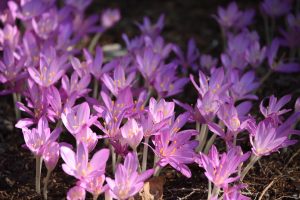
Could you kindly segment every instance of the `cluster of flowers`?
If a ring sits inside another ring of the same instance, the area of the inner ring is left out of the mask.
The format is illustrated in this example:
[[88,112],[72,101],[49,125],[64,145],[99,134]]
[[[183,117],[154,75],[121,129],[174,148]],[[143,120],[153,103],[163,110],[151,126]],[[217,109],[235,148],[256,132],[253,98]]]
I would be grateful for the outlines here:
[[[210,55],[200,54],[193,39],[188,42],[187,53],[175,44],[165,42],[161,34],[164,24],[163,14],[154,25],[147,16],[142,23],[137,23],[142,34],[132,39],[123,34],[127,51],[126,55],[108,60],[104,57],[103,48],[96,46],[99,36],[121,19],[119,11],[114,9],[107,9],[100,15],[85,16],[85,11],[92,0],[65,0],[63,5],[58,5],[55,0],[19,0],[0,3],[0,17],[3,27],[0,31],[0,47],[3,53],[0,63],[0,80],[3,86],[2,95],[13,93],[17,108],[25,113],[15,126],[22,130],[26,146],[36,157],[36,191],[40,193],[41,168],[43,161],[48,171],[44,184],[43,194],[47,199],[47,182],[60,157],[64,162],[62,168],[66,174],[74,177],[79,181],[67,192],[67,199],[72,200],[85,199],[87,190],[96,200],[103,192],[106,199],[116,198],[124,200],[134,196],[143,189],[144,182],[153,175],[158,176],[162,168],[169,165],[189,178],[193,175],[187,165],[195,162],[205,169],[205,174],[209,181],[208,199],[249,199],[241,194],[241,190],[247,186],[240,183],[258,159],[295,143],[289,136],[300,132],[292,129],[300,114],[296,111],[286,120],[282,115],[292,110],[282,108],[291,100],[290,94],[278,99],[274,96],[269,97],[268,107],[264,99],[260,105],[260,110],[264,118],[259,122],[249,113],[252,107],[251,101],[259,100],[255,92],[268,76],[273,72],[291,73],[300,71],[300,66],[296,59],[300,43],[297,37],[300,33],[300,14],[291,15],[292,1],[266,0],[261,3],[261,9],[266,22],[266,46],[261,45],[259,34],[248,27],[253,21],[255,14],[254,10],[240,11],[236,3],[232,3],[226,8],[219,8],[218,13],[215,17],[223,32],[225,48],[219,60]],[[189,82],[193,84],[198,94],[194,107],[178,100],[168,101],[164,99],[180,94]],[[275,37],[275,19],[286,15],[288,28],[280,29],[281,37]],[[75,147],[59,140],[61,132],[69,132],[74,138]],[[243,152],[240,143],[248,137],[252,148],[252,152]],[[256,70],[266,64],[268,73],[259,81],[256,75]],[[219,137],[224,143],[227,151],[220,154],[214,144]],[[109,177],[106,165],[109,158],[112,162],[112,174],[114,178]],[[175,117],[175,104],[183,108],[185,112]],[[186,123],[195,124],[195,129],[181,130]],[[281,56],[281,51],[290,50],[290,59]],[[149,164],[148,153],[149,147],[153,153],[153,163]],[[186,77],[189,72],[198,72],[199,84],[193,75]],[[296,110],[300,110],[299,99]],[[224,194],[219,197],[220,190]],[[242,163],[248,163],[245,168]]]

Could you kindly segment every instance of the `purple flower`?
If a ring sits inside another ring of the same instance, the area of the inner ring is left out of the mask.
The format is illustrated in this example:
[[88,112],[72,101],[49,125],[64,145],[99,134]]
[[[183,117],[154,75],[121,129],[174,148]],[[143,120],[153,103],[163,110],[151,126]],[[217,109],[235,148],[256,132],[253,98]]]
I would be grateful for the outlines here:
[[70,189],[69,190],[67,194],[67,200],[85,200],[86,195],[86,191],[84,190],[85,189],[79,186],[75,186]]
[[245,196],[241,194],[240,190],[246,187],[246,185],[235,185],[235,186],[224,188],[224,200],[250,200],[250,198]]
[[[291,99],[291,95],[288,95],[284,96],[277,101],[277,99],[273,94],[270,98],[269,96],[269,102],[267,107],[264,107],[264,99],[260,104],[260,110],[262,114],[263,114],[265,118],[269,117],[272,115],[278,117],[283,114],[288,112],[292,109],[282,109],[282,107],[286,105]],[[278,118],[278,122],[280,121]]]
[[90,117],[90,109],[88,103],[85,102],[72,108],[66,108],[66,110],[63,114],[62,112],[61,118],[63,123],[70,133],[75,134],[79,133],[80,132],[82,128],[91,126],[94,122],[96,119],[96,117]]
[[255,11],[252,9],[248,9],[243,12],[241,10],[240,15],[237,21],[234,25],[234,27],[238,29],[242,29],[245,28],[253,22],[253,19],[255,15]]
[[150,48],[146,48],[146,49],[138,54],[137,53],[136,59],[137,63],[137,67],[140,72],[146,80],[150,85],[155,77],[157,69],[161,60],[161,58],[159,54],[154,53],[154,51]]
[[228,6],[227,9],[221,8],[223,7],[218,7],[218,16],[215,16],[216,19],[221,26],[225,28],[230,28],[234,26],[237,22],[239,19],[241,15],[241,13],[238,8],[237,4],[235,2],[231,2]]
[[32,19],[32,18],[40,15],[46,11],[54,2],[54,0],[45,1],[35,0],[28,0],[30,1],[25,1],[21,2],[21,8],[22,12],[21,12],[19,17],[23,20]]
[[253,71],[249,71],[244,74],[240,77],[239,72],[236,70],[234,70],[229,74],[232,85],[230,89],[231,95],[232,96],[234,101],[249,99],[252,100],[256,100],[258,99],[256,95],[255,95],[251,93],[259,87],[259,83],[257,82],[255,82],[255,74]]
[[165,44],[163,37],[159,36],[154,39],[151,38],[147,36],[144,37],[145,43],[145,47],[148,48],[152,48],[154,52],[160,55],[162,59],[164,59],[168,57],[172,50],[174,45],[170,43]]
[[27,87],[25,92],[23,93],[25,97],[27,102],[27,106],[20,102],[17,102],[17,106],[20,110],[25,112],[30,115],[31,118],[23,118],[19,120],[15,126],[18,128],[28,127],[33,124],[37,123],[37,122],[40,118],[46,114],[48,102],[47,101],[46,94],[46,90],[41,89],[41,88],[30,79],[27,82]]
[[57,29],[58,25],[58,17],[57,13],[55,9],[53,9],[48,12],[42,14],[38,21],[34,18],[32,20],[32,26],[36,34],[41,38],[45,40],[49,38],[53,32]]
[[96,196],[98,197],[101,193],[105,192],[108,188],[108,186],[106,185],[103,186],[105,179],[105,175],[98,175],[100,176],[95,176],[88,178],[83,179],[85,180],[80,181],[79,185],[86,190],[92,194],[94,195],[92,196]]
[[198,92],[200,97],[202,97],[203,98],[205,94],[209,91],[214,95],[216,95],[218,96],[223,94],[228,88],[230,84],[226,83],[225,82],[225,77],[223,68],[219,68],[215,70],[214,70],[210,77],[207,77],[203,72],[199,70],[199,86],[195,81],[193,75],[190,75],[190,80],[191,78],[192,83]]
[[110,192],[113,198],[124,200],[128,199],[128,198],[132,197],[141,190],[144,184],[145,179],[146,180],[153,174],[154,170],[152,169],[146,171],[141,174],[138,174],[137,170],[139,162],[136,153],[128,153],[126,157],[123,166],[122,164],[118,164],[115,174],[115,181],[110,178],[106,178],[107,183],[110,189]]
[[92,0],[66,0],[65,4],[66,2],[66,4],[71,6],[77,9],[78,11],[83,12],[92,2]]
[[93,58],[88,51],[84,50],[84,54],[86,59],[87,64],[89,67],[90,72],[95,78],[99,80],[105,72],[106,73],[108,72],[114,67],[111,65],[105,64],[107,65],[102,66],[103,62],[104,62],[103,53],[102,49],[98,46],[96,48],[95,58],[93,60]]
[[266,56],[266,47],[264,47],[260,48],[260,45],[258,41],[257,41],[253,43],[246,49],[245,56],[246,56],[246,60],[252,67],[256,68],[260,66],[264,60]]
[[263,0],[265,1],[261,3],[261,8],[263,12],[271,17],[279,17],[286,14],[290,11],[291,7],[291,1],[287,0],[286,1],[276,0]]
[[121,132],[122,136],[126,143],[128,143],[131,148],[135,150],[138,146],[143,138],[144,134],[143,133],[143,128],[137,123],[135,119],[129,119],[125,125],[121,128]]
[[49,143],[53,142],[59,137],[61,130],[60,128],[56,128],[53,132],[50,133],[50,127],[49,129],[47,118],[43,117],[38,121],[38,125],[37,128],[30,129],[26,128],[26,127],[22,129],[23,134],[26,145],[35,156],[42,156],[45,149],[46,148],[48,147]]
[[107,9],[102,13],[101,18],[102,26],[106,28],[110,28],[111,27],[120,20],[121,17],[120,12],[118,9]]
[[90,89],[88,89],[88,86],[90,82],[91,78],[92,77],[88,74],[84,76],[81,78],[78,76],[76,72],[75,73],[74,71],[69,80],[68,75],[64,75],[61,80],[62,84],[62,90],[64,91],[65,97],[66,99],[71,97],[74,96],[77,98],[83,96],[85,96],[88,92],[89,94]]
[[175,103],[173,102],[167,102],[163,99],[159,100],[158,102],[152,97],[149,102],[149,112],[153,122],[156,123],[158,123],[164,120],[164,119],[171,118],[174,114]]
[[292,130],[291,127],[299,117],[299,113],[295,113],[297,114],[293,115],[287,120],[282,125],[278,126],[274,124],[273,119],[268,118],[258,123],[257,127],[254,121],[254,123],[249,124],[250,140],[252,147],[253,153],[257,156],[264,156],[276,151],[281,148],[289,146],[295,144],[298,140],[291,140],[287,137],[292,134],[300,134],[299,131]]
[[22,71],[24,66],[25,61],[25,57],[20,57],[22,58],[18,59],[15,58],[13,50],[9,47],[8,46],[4,46],[3,53],[3,60],[0,60],[0,82],[3,83],[9,83],[7,82],[13,83],[19,80],[24,79],[27,75],[27,73]]
[[120,135],[120,129],[119,129],[122,121],[125,116],[133,107],[134,106],[131,97],[130,99],[128,98],[130,94],[129,93],[129,89],[121,92],[118,97],[116,101],[112,101],[111,99],[105,92],[101,92],[101,96],[104,103],[104,106],[98,105],[100,106],[94,106],[94,109],[99,113],[99,117],[102,117],[104,120],[104,126],[99,122],[95,122],[95,125],[102,130],[105,134],[107,136],[113,139]]
[[268,48],[267,53],[268,63],[270,68],[275,71],[286,73],[290,73],[299,72],[300,70],[300,64],[295,62],[287,62],[281,58],[277,59],[276,57],[278,57],[278,51],[280,46],[280,42],[278,38],[274,39]]
[[127,87],[131,86],[131,85],[135,78],[135,72],[132,72],[126,76],[128,77],[126,79],[124,68],[122,66],[118,65],[115,69],[114,71],[114,75],[113,80],[109,75],[105,74],[102,77],[102,81],[105,85],[110,91],[113,95],[118,96],[119,91],[124,89]]
[[20,33],[17,26],[9,25],[11,24],[6,24],[2,30],[0,30],[0,43],[3,48],[3,46],[7,46],[10,47],[13,51],[16,47],[17,48],[19,41],[20,37]]
[[87,148],[83,143],[79,143],[76,154],[72,151],[70,147],[64,146],[63,145],[60,149],[61,156],[65,163],[62,166],[64,172],[70,175],[75,177],[80,180],[84,180],[85,178],[89,178],[101,175],[105,173],[106,162],[107,162],[109,155],[109,150],[107,149],[102,149],[96,152],[89,163],[88,158],[88,152]]
[[167,65],[161,65],[155,78],[154,83],[154,87],[158,94],[163,98],[175,95],[181,92],[186,84],[189,82],[189,78],[178,78],[175,73],[176,73],[176,69],[177,67],[175,63],[171,63]]
[[58,143],[56,142],[49,142],[45,147],[42,157],[45,163],[46,167],[49,170],[47,171],[52,171],[55,167],[58,161],[59,157],[59,148],[60,148]]
[[218,61],[218,59],[214,58],[210,55],[206,54],[202,54],[200,57],[200,67],[205,71],[210,71],[208,70],[216,68]]
[[48,51],[43,54],[40,55],[39,71],[35,67],[30,67],[29,66],[28,71],[32,79],[38,84],[43,87],[48,87],[52,85],[58,81],[64,74],[66,69],[67,69],[67,65],[66,64],[67,58],[65,55],[58,57],[56,53],[56,50],[52,47],[50,47]]
[[79,145],[79,143],[84,143],[86,145],[88,152],[90,152],[94,149],[97,144],[98,140],[98,137],[96,133],[92,131],[89,127],[85,126],[75,135],[76,139],[77,145]]
[[184,52],[177,46],[176,45],[173,49],[176,55],[177,55],[177,60],[176,58],[175,62],[180,65],[184,68],[186,69],[190,67],[195,70],[197,68],[196,61],[198,60],[199,56],[199,51],[196,46],[196,43],[194,39],[191,39],[188,41],[187,52],[185,56]]
[[208,155],[206,155],[202,153],[200,155],[200,159],[195,161],[200,165],[200,166],[204,168],[206,172],[205,173],[206,177],[217,186],[219,187],[223,187],[227,185],[229,183],[231,183],[239,179],[239,176],[232,177],[233,174],[237,172],[237,169],[240,164],[247,160],[250,155],[250,152],[243,154],[243,153],[240,147],[236,147],[232,148],[226,153],[219,155],[219,153],[214,145],[213,145]]
[[152,37],[150,38],[154,38],[159,35],[162,30],[164,26],[164,16],[162,13],[159,18],[157,22],[153,25],[148,17],[144,17],[144,19],[143,24],[137,23],[138,26],[142,33],[142,34]]
[[184,114],[179,116],[171,126],[171,127],[167,129],[161,130],[160,134],[155,135],[154,143],[155,145],[155,154],[160,158],[157,164],[163,167],[169,164],[174,168],[182,173],[185,177],[191,177],[191,170],[185,165],[194,162],[193,158],[195,155],[194,149],[198,146],[198,142],[194,140],[191,140],[191,137],[197,134],[197,130],[186,130],[178,132],[183,125],[187,122],[189,115]]

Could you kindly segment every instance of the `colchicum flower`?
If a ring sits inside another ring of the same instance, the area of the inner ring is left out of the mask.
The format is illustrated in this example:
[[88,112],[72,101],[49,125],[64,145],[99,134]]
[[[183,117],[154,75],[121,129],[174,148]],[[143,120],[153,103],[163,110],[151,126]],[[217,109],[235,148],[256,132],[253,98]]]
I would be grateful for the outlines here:
[[136,153],[128,153],[126,157],[123,166],[122,164],[118,164],[115,174],[115,180],[112,179],[107,177],[106,180],[108,185],[110,189],[110,192],[113,198],[119,199],[121,200],[125,200],[131,197],[132,197],[141,190],[144,185],[144,181],[148,179],[153,173],[154,171],[153,169],[147,170],[144,172],[140,174],[137,172],[138,164],[139,166],[137,155]]
[[230,177],[237,172],[237,169],[240,164],[247,160],[250,155],[250,152],[243,154],[243,153],[240,147],[234,147],[230,149],[227,153],[224,153],[220,155],[219,154],[216,147],[213,145],[208,155],[201,153],[199,159],[196,159],[196,161],[199,165],[200,166],[204,168],[206,172],[205,173],[206,177],[215,185],[219,187],[223,187],[230,183],[237,181],[239,177],[240,176]]

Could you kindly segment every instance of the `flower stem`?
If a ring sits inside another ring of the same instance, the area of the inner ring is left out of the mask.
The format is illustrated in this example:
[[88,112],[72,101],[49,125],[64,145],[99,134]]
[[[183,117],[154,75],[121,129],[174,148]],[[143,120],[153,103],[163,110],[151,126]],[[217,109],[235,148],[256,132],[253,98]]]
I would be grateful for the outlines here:
[[95,79],[94,77],[93,90],[93,98],[97,99],[98,95],[99,82],[96,77]]
[[211,191],[212,193],[211,189],[212,191],[212,186],[211,181],[208,181],[208,198],[207,199],[209,200],[211,197]]
[[261,86],[269,77],[272,73],[272,71],[270,68],[267,73],[266,75],[265,73],[265,77],[264,75],[260,81]]
[[112,157],[112,165],[113,173],[115,173],[116,165],[116,154],[113,146],[110,144],[110,148]]
[[99,39],[100,39],[101,35],[101,33],[97,33],[92,39],[90,44],[88,48],[89,51],[92,52],[97,44]]
[[261,158],[255,155],[253,153],[250,159],[250,162],[248,164],[244,169],[241,174],[240,178],[240,182],[241,180],[242,182],[245,176],[254,165],[254,164]]
[[93,200],[97,200],[99,195],[93,195]]
[[202,151],[206,143],[207,135],[208,131],[206,123],[205,125],[204,123],[201,127],[200,134],[198,134],[197,139],[199,142],[199,144],[197,148],[196,147],[196,152],[198,152]]
[[210,138],[206,145],[205,150],[204,148],[204,153],[207,154],[208,154],[209,151],[215,140],[217,136],[216,134],[213,134]]
[[143,150],[143,154],[142,167],[142,172],[146,170],[147,166],[147,162],[148,150],[149,137],[145,137],[145,142]]
[[14,103],[15,115],[17,120],[20,119],[21,115],[20,111],[17,107],[16,104],[19,100],[20,102],[20,97],[17,93],[13,93],[13,99]]
[[159,176],[161,169],[162,168],[158,165],[157,165],[154,171],[154,175],[155,177]]
[[40,187],[41,171],[42,165],[42,157],[40,156],[36,156],[36,175],[35,180],[36,192],[39,194],[41,194]]
[[220,190],[220,188],[215,185],[214,184],[213,192],[212,190],[212,195],[210,196],[214,197],[218,197]]
[[46,177],[44,181],[43,192],[44,199],[47,200],[47,191],[48,193],[47,188],[48,184],[50,176],[51,176],[52,170],[48,170],[47,173]]

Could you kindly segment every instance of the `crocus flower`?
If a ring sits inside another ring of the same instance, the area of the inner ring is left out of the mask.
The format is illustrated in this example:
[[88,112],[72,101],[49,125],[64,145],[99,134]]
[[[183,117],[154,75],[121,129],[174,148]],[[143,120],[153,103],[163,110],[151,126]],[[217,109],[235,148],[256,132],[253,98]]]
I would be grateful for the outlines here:
[[98,197],[101,193],[105,192],[108,188],[108,186],[107,185],[103,185],[105,180],[105,175],[100,175],[98,176],[94,176],[90,178],[86,178],[82,181],[80,181],[79,185],[86,190],[92,194],[93,194],[94,197]]
[[79,143],[76,153],[69,148],[71,147],[63,146],[60,148],[60,152],[61,156],[65,163],[62,166],[64,172],[70,175],[75,177],[80,180],[97,176],[104,174],[107,160],[108,160],[109,154],[109,150],[107,149],[102,149],[96,152],[89,163],[88,158],[88,151],[86,145],[83,143]]
[[226,9],[222,8],[223,7],[218,7],[218,16],[215,16],[216,19],[221,26],[225,28],[229,28],[231,27],[237,22],[241,15],[241,13],[238,8],[237,4],[235,2],[231,2]]
[[144,184],[144,181],[148,179],[153,173],[154,171],[153,169],[147,170],[144,172],[140,174],[137,172],[138,164],[139,160],[138,162],[137,154],[135,153],[128,153],[126,157],[123,166],[122,164],[118,164],[115,174],[115,181],[110,178],[106,178],[107,183],[110,189],[110,192],[113,197],[114,198],[122,200],[125,200],[131,197],[132,197],[141,190]]
[[76,72],[75,73],[74,71],[69,80],[68,75],[64,75],[61,80],[62,84],[62,88],[64,92],[65,96],[65,98],[71,98],[69,97],[74,96],[77,98],[84,96],[88,93],[89,93],[90,89],[88,89],[88,86],[90,82],[91,78],[92,77],[88,74],[80,78]]
[[164,26],[164,16],[162,13],[156,23],[156,24],[153,25],[148,17],[144,17],[143,24],[139,23],[137,23],[138,26],[142,33],[142,34],[152,37],[150,38],[154,38],[159,35],[162,30]]
[[17,27],[9,24],[5,24],[4,28],[1,30],[0,31],[0,41],[1,47],[6,46],[7,46],[13,50],[16,49],[16,48],[18,45],[20,37],[20,33]]
[[232,148],[226,153],[224,153],[220,155],[215,146],[213,145],[208,155],[206,155],[202,153],[200,153],[200,159],[195,161],[200,165],[200,166],[204,168],[206,172],[205,173],[206,177],[215,185],[219,187],[223,187],[227,185],[229,183],[231,183],[238,180],[240,176],[231,177],[233,174],[237,172],[237,169],[239,165],[243,162],[247,160],[250,154],[249,152],[244,154],[243,153],[240,147],[236,147]]
[[277,38],[275,38],[271,43],[267,50],[267,57],[269,66],[272,70],[284,73],[290,73],[299,72],[300,70],[300,64],[296,62],[291,62],[293,61],[288,62],[282,58],[276,59],[279,57],[278,54],[277,56],[280,45],[280,40]]
[[42,116],[46,114],[48,102],[47,101],[46,94],[46,90],[42,90],[35,82],[30,79],[27,82],[27,87],[24,93],[24,95],[26,98],[27,102],[27,106],[20,102],[17,102],[17,106],[20,110],[25,112],[30,115],[30,118],[23,118],[19,120],[15,126],[18,128],[28,127],[38,122],[38,121]]
[[255,16],[255,11],[252,9],[248,9],[244,11],[242,11],[240,12],[240,16],[235,24],[234,23],[234,28],[241,30],[241,29],[245,28],[253,22],[254,14]]
[[173,102],[167,102],[163,99],[159,100],[158,102],[152,97],[149,102],[149,112],[152,119],[154,123],[158,123],[165,119],[172,117],[174,114],[175,103]]
[[154,87],[155,89],[159,95],[160,96],[164,98],[167,97],[175,95],[181,92],[186,84],[188,83],[189,79],[187,78],[179,78],[175,75],[177,66],[175,63],[171,63],[167,65],[161,65],[159,69],[156,78],[155,76]]
[[157,69],[161,60],[161,58],[159,54],[154,53],[152,49],[150,48],[146,48],[144,51],[139,53],[136,58],[137,63],[137,67],[140,72],[146,80],[150,83],[152,82],[156,74]]
[[83,12],[92,2],[92,0],[66,0],[65,4],[66,3],[68,5],[72,6],[78,10],[78,11]]
[[145,42],[144,43],[146,48],[152,48],[154,52],[160,55],[162,59],[164,59],[168,57],[172,50],[174,45],[171,43],[169,43],[165,44],[163,37],[159,36],[154,39],[151,38],[147,36],[144,37]]
[[[272,115],[277,116],[277,117],[281,115],[290,111],[292,109],[282,109],[282,107],[286,105],[291,99],[291,95],[286,95],[281,98],[277,101],[277,96],[276,98],[273,94],[270,98],[269,96],[269,102],[267,107],[264,106],[264,99],[260,104],[260,110],[261,112],[266,118]],[[279,118],[278,121],[279,122],[280,122]]]
[[98,141],[98,138],[96,133],[92,131],[89,127],[85,126],[75,135],[77,144],[78,146],[81,142],[85,144],[88,150],[88,152],[91,152],[95,147]]
[[262,47],[261,49],[259,42],[257,41],[256,41],[248,47],[245,53],[246,59],[248,63],[250,63],[251,66],[255,68],[260,66],[261,64],[264,60],[266,56],[266,47]]
[[129,145],[132,149],[136,150],[137,147],[140,143],[144,136],[142,127],[139,125],[138,124],[135,119],[129,119],[125,125],[121,128],[121,132],[123,139],[124,137],[125,142],[129,144]]
[[225,83],[225,77],[224,70],[223,68],[219,68],[215,70],[214,70],[210,78],[206,76],[203,72],[199,70],[199,86],[196,82],[193,75],[190,75],[190,78],[195,88],[198,92],[200,97],[203,97],[209,91],[214,94],[217,95],[222,95],[228,88],[230,84],[229,83]]
[[194,150],[198,145],[198,141],[192,140],[191,141],[191,137],[197,134],[197,130],[189,130],[179,131],[182,126],[184,125],[188,118],[188,115],[180,115],[175,121],[173,125],[168,129],[161,130],[160,134],[155,135],[154,143],[155,145],[155,153],[160,160],[156,163],[162,167],[163,167],[169,164],[174,168],[182,173],[185,177],[191,177],[191,170],[185,165],[194,162],[192,158],[196,155]]
[[39,19],[40,20],[36,20],[34,17],[32,20],[32,26],[36,34],[41,38],[46,40],[47,39],[51,36],[51,34],[55,31],[58,26],[58,15],[56,11],[56,10],[53,9],[48,12],[43,13]]
[[264,0],[261,4],[261,8],[263,12],[271,17],[279,17],[283,15],[284,15],[290,11],[291,7],[291,1],[287,0],[288,1],[274,0]]
[[93,123],[97,118],[95,117],[90,117],[90,109],[88,103],[85,102],[72,108],[66,108],[66,111],[63,113],[62,114],[61,118],[63,123],[70,133],[75,134],[76,134],[81,131],[82,128],[86,126],[87,127],[91,126]]
[[246,187],[246,185],[240,184],[239,185],[235,185],[231,187],[228,187],[224,188],[224,200],[250,200],[250,198],[241,194],[240,190]]
[[113,95],[118,96],[119,91],[125,89],[125,88],[130,86],[135,78],[135,72],[132,72],[126,76],[125,75],[125,71],[123,67],[119,65],[114,70],[113,78],[106,74],[103,75],[102,80],[106,87],[110,90]]
[[59,137],[61,130],[60,128],[56,128],[55,130],[50,133],[50,127],[49,129],[47,118],[43,117],[38,121],[38,125],[37,128],[29,129],[25,127],[22,130],[25,142],[26,145],[35,156],[42,156],[43,153],[46,147],[48,147],[49,143],[53,142]]
[[255,74],[253,71],[249,71],[244,74],[241,76],[240,76],[238,71],[236,70],[234,70],[229,74],[232,85],[230,89],[231,95],[233,97],[234,101],[249,99],[252,100],[256,100],[258,99],[256,95],[252,94],[253,91],[259,87],[259,83],[257,82],[255,82]]
[[40,55],[39,71],[35,67],[30,67],[29,66],[28,71],[32,79],[38,84],[43,87],[48,87],[52,85],[58,81],[64,74],[67,67],[66,62],[66,56],[57,57],[56,54],[56,50],[52,47],[50,50],[51,57],[47,57],[50,55]]
[[111,138],[115,138],[116,136],[120,135],[120,131],[119,129],[122,121],[128,111],[130,111],[133,107],[132,98],[129,102],[128,100],[128,90],[125,90],[119,94],[116,101],[111,100],[111,99],[105,92],[101,92],[101,96],[104,103],[104,106],[98,105],[100,106],[94,106],[94,109],[99,113],[99,117],[102,117],[104,120],[104,127],[101,123],[97,122],[94,124],[105,133],[105,135]]
[[250,140],[252,146],[252,150],[255,155],[259,157],[262,156],[268,155],[271,153],[276,151],[281,148],[289,146],[296,143],[298,141],[296,140],[291,140],[287,137],[292,134],[299,134],[299,131],[292,130],[291,127],[294,124],[298,117],[297,118],[298,114],[297,112],[296,114],[291,116],[288,120],[278,127],[277,124],[274,124],[272,119],[268,118],[258,123],[258,126],[254,123],[249,124]]
[[3,60],[0,60],[0,82],[3,83],[14,83],[14,82],[25,78],[27,74],[27,73],[22,71],[23,69],[26,58],[24,57],[19,58],[21,59],[16,59],[13,51],[10,47],[6,46],[5,46],[3,50]]
[[212,57],[211,55],[205,54],[201,54],[199,61],[200,60],[199,64],[200,63],[201,70],[202,68],[205,71],[209,71],[210,69],[214,69],[217,65],[218,61],[217,59]]
[[176,45],[173,49],[178,58],[177,58],[175,62],[183,67],[183,69],[188,69],[186,68],[190,67],[195,70],[197,67],[196,62],[198,59],[200,54],[198,49],[197,49],[195,40],[193,39],[191,39],[188,41],[187,52],[185,56],[184,52],[177,46]]
[[110,28],[111,27],[120,20],[121,17],[120,12],[118,9],[107,9],[102,13],[101,18],[102,26],[106,28]]
[[79,186],[75,186],[70,189],[69,190],[67,194],[67,200],[85,200],[86,195],[86,191],[84,190],[85,189]]
[[56,142],[51,142],[46,145],[42,156],[45,163],[46,167],[48,171],[52,171],[55,167],[58,161],[59,157],[59,144]]

